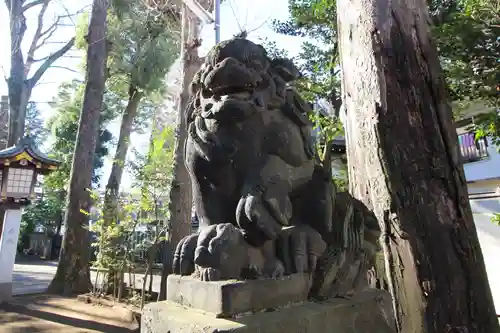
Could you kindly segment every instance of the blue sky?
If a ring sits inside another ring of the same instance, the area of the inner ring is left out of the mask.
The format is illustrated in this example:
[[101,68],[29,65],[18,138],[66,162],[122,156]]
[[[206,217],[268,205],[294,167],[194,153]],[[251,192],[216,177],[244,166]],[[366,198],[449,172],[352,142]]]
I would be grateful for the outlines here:
[[[290,55],[295,55],[300,51],[301,38],[278,35],[271,28],[272,19],[284,20],[288,17],[287,0],[225,0],[221,7],[221,40],[228,39],[243,29],[249,32],[249,38],[257,42],[262,38],[276,41],[278,47],[288,50]],[[33,92],[31,100],[36,102],[44,117],[48,117],[53,112],[47,102],[51,101],[61,83],[77,77],[84,78],[79,74],[64,68],[76,69],[81,62],[82,54],[76,50],[71,50],[68,55],[55,63],[55,67],[48,70]],[[4,46],[0,50],[0,74],[7,75],[10,65],[9,60],[10,44],[8,13],[3,2],[0,6],[0,45]],[[53,0],[45,15],[45,26],[49,26],[57,15],[77,12],[89,7],[92,1],[88,0],[81,1],[67,0]],[[74,28],[73,24],[76,19],[65,19],[64,24],[51,38],[52,43],[41,48],[36,55],[37,58],[42,58],[57,49],[74,35]],[[28,29],[23,44],[23,50],[27,50],[36,27],[38,11],[41,6],[37,6],[26,13]],[[199,51],[202,56],[213,46],[215,39],[213,25],[206,25],[201,32],[203,44]],[[131,139],[139,149],[147,144],[147,136],[137,136]],[[111,161],[107,161],[103,170],[103,179],[107,180],[110,169]],[[0,78],[0,95],[7,95],[7,87],[4,80]],[[118,121],[110,125],[110,129],[117,137],[119,126]],[[130,179],[126,177],[124,187],[130,187]],[[37,70],[35,65],[32,70]]]

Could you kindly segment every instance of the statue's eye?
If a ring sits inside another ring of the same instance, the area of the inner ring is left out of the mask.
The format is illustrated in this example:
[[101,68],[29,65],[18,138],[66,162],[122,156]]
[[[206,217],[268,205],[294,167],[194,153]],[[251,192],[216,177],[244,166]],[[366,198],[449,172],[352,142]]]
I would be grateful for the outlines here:
[[270,85],[270,81],[269,77],[265,76],[259,83],[258,81],[258,89],[263,90],[263,89],[267,89]]
[[204,87],[201,92],[202,97],[204,98],[208,98],[212,96],[213,95],[211,91],[208,89]]

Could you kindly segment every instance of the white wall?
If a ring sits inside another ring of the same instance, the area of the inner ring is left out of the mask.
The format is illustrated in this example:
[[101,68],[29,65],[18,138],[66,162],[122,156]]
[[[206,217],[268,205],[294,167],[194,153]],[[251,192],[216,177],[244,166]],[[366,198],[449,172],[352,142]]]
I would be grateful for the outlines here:
[[464,163],[464,170],[467,182],[487,179],[496,178],[500,177],[500,155],[498,152],[496,147],[488,140],[489,145],[487,149],[488,151],[489,158],[480,161],[468,163]]
[[497,314],[500,314],[500,260],[498,259],[500,255],[500,226],[494,224],[491,220],[492,213],[496,212],[500,212],[500,197],[484,199],[471,199],[470,201],[476,227],[480,244],[485,262],[487,272]]

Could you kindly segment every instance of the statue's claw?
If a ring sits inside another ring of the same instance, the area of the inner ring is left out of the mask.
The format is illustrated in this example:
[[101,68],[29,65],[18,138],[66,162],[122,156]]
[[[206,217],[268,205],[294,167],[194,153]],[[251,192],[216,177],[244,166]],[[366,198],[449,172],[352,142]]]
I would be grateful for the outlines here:
[[183,238],[179,243],[176,248],[174,256],[173,265],[173,270],[174,274],[183,275],[189,275],[193,273],[195,269],[194,260],[194,255],[198,239],[199,234],[193,234]]
[[280,237],[280,247],[281,251],[278,253],[285,265],[285,271],[292,273],[312,273],[316,268],[318,259],[326,249],[326,243],[318,232],[312,228],[306,225],[302,225],[298,226],[290,227],[284,230]]
[[218,269],[212,268],[204,268],[198,267],[200,274],[200,279],[203,281],[217,281],[221,280],[221,273]]
[[221,224],[209,226],[200,231],[194,254],[194,262],[196,266],[196,270],[199,274],[200,279],[204,281],[215,281],[227,279],[235,279],[239,278],[243,267],[247,264],[248,246],[245,242],[241,231],[229,223],[221,223]]
[[[282,228],[282,227],[273,216],[272,217],[268,210],[264,205],[261,196],[257,195],[248,195],[241,198],[237,207],[237,221],[239,226],[244,230],[247,235],[263,235],[254,238],[260,238],[260,243],[266,240],[275,240]],[[256,246],[260,246],[259,242],[253,242],[251,238],[249,242]]]
[[265,263],[264,270],[264,276],[270,277],[273,278],[278,278],[284,276],[285,272],[285,268],[281,261],[277,259],[272,259]]

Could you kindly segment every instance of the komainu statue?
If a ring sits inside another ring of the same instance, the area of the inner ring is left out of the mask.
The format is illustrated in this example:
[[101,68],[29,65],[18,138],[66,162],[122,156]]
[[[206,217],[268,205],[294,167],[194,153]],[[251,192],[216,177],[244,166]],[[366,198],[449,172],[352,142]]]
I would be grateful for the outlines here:
[[366,215],[346,193],[337,193],[328,171],[315,156],[315,147],[309,115],[311,108],[294,89],[293,82],[301,75],[293,63],[286,59],[270,59],[263,47],[243,38],[235,38],[218,44],[210,51],[192,83],[190,104],[185,113],[189,133],[185,149],[185,162],[191,178],[195,209],[200,225],[199,232],[185,238],[178,244],[174,258],[174,273],[184,275],[194,275],[205,281],[234,279],[275,278],[294,273],[311,274],[312,281],[310,295],[316,297],[345,296],[364,285],[365,277],[373,251],[373,242],[366,241]]

